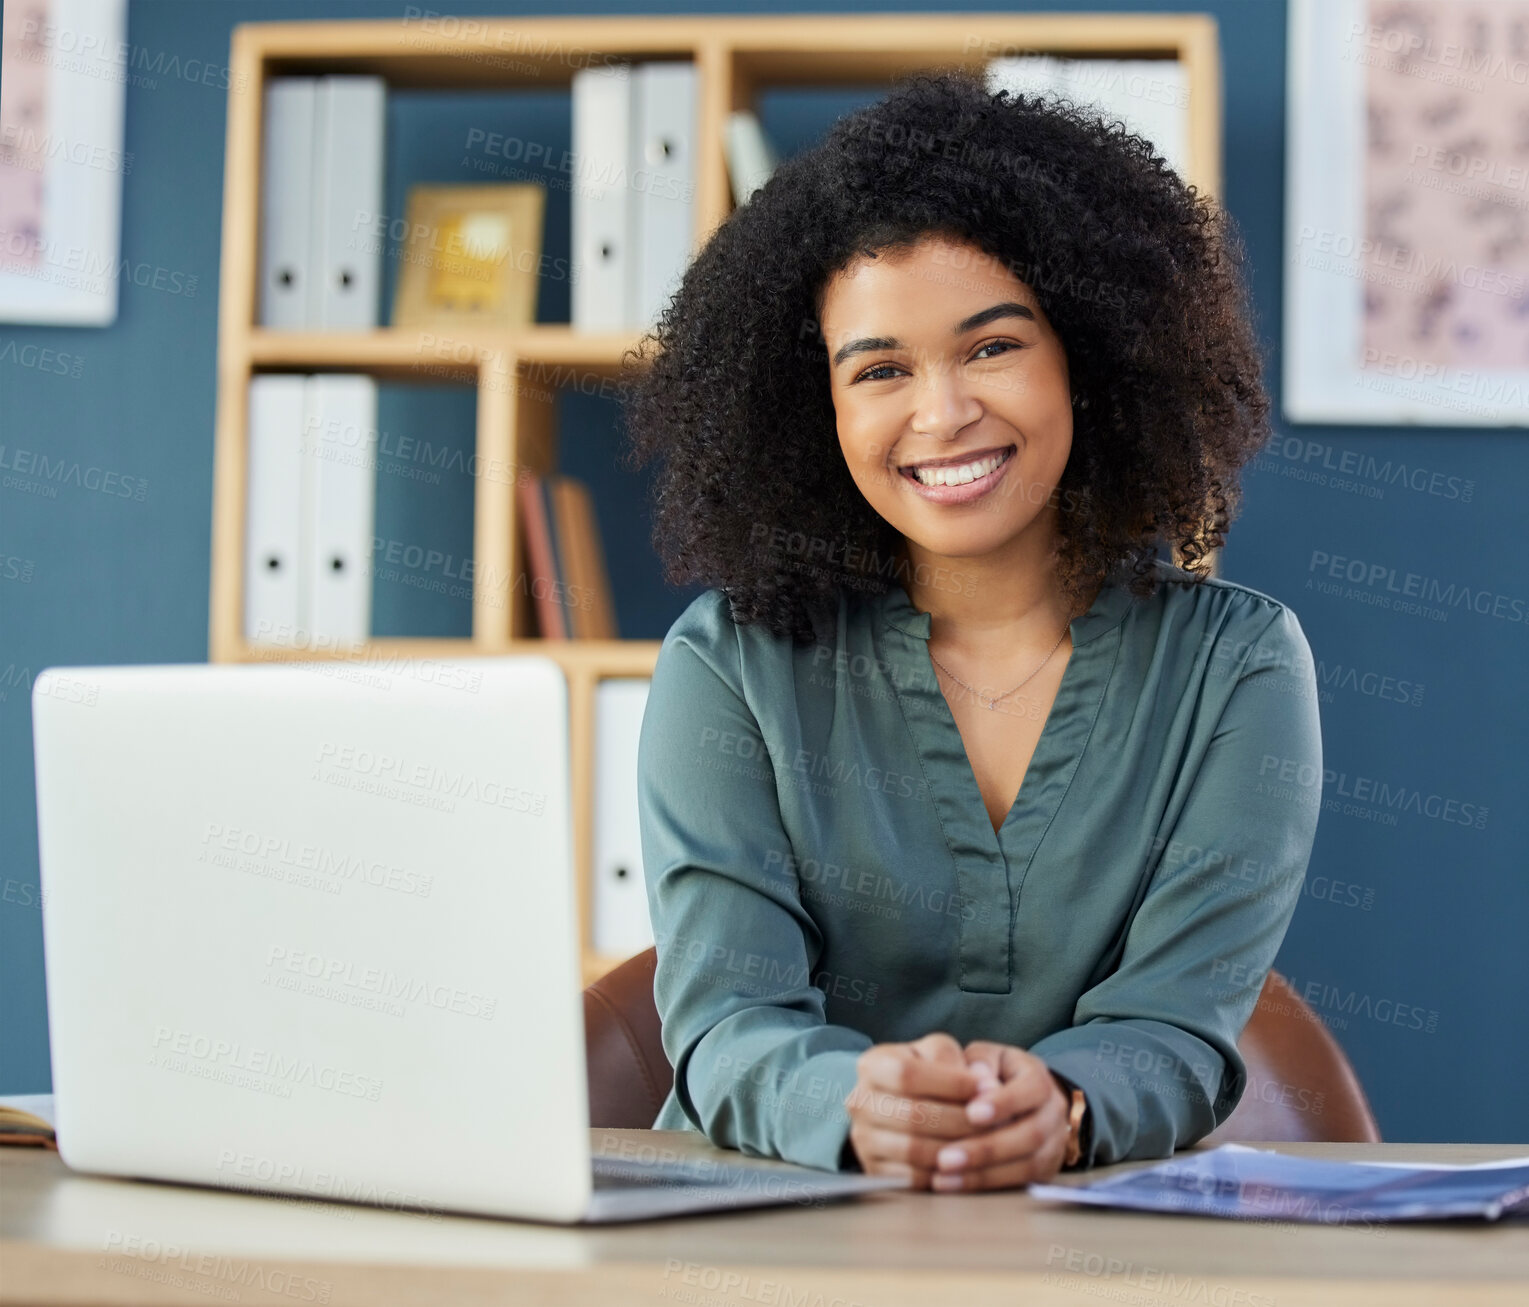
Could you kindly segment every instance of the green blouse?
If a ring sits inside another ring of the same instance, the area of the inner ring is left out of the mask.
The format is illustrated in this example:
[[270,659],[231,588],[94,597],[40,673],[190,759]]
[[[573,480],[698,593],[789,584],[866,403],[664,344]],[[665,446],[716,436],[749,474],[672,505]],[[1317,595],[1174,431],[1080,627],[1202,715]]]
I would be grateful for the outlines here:
[[1238,1041],[1297,904],[1320,812],[1322,757],[1316,679],[1308,644],[1294,612],[1266,594],[1217,578],[1198,583],[1160,560],[1163,583],[1150,599],[1130,595],[1118,570],[1071,628],[1073,650],[1015,803],[995,834],[927,650],[931,621],[900,586],[841,598],[834,628],[806,647],[732,620],[720,588],[696,597],[661,642],[641,728],[638,767],[641,851],[658,957],[654,993],[675,1081],[653,1128],[700,1130],[717,1145],[828,1170],[855,1168],[845,1102],[865,1048],[938,1032],[1023,1046],[1088,1096],[1090,1121],[1082,1165],[1165,1156],[1206,1136],[1235,1108],[1247,1081]]

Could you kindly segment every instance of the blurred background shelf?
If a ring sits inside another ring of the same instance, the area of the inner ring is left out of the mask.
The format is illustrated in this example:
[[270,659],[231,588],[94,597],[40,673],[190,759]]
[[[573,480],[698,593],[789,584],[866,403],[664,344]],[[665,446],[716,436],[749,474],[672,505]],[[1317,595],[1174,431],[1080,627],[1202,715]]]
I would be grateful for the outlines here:
[[484,359],[499,355],[518,360],[584,368],[595,374],[619,375],[623,352],[637,345],[638,334],[597,334],[580,332],[564,325],[538,325],[507,332],[386,327],[366,332],[293,331],[251,328],[246,345],[249,364],[256,369],[333,369],[363,370],[379,376],[414,378],[449,374],[457,380],[475,384]]

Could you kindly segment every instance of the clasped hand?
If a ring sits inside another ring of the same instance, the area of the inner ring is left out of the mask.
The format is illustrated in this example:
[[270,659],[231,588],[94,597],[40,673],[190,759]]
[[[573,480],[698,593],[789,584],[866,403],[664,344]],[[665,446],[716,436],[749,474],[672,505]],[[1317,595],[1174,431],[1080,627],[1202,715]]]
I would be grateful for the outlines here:
[[1008,1188],[1052,1179],[1062,1166],[1068,1131],[1068,1098],[1044,1062],[1022,1048],[988,1041],[973,1041],[964,1047],[951,1035],[938,1031],[913,1042],[875,1044],[857,1058],[857,1083],[844,1101],[851,1119],[849,1138],[865,1174],[911,1176],[913,1188],[964,1191]]

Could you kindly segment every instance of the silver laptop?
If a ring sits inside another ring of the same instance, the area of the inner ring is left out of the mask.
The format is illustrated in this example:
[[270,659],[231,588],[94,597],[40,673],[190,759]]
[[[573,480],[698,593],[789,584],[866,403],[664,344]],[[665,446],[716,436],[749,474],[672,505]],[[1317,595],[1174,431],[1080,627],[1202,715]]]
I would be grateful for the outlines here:
[[699,1158],[590,1129],[571,836],[567,682],[553,659],[529,655],[457,662],[401,659],[386,667],[348,663],[49,668],[35,679],[33,705],[48,1011],[58,1144],[65,1164],[82,1171],[399,1207],[572,1223],[629,1220],[731,1207],[808,1203],[907,1184],[900,1178],[834,1173],[726,1151]]

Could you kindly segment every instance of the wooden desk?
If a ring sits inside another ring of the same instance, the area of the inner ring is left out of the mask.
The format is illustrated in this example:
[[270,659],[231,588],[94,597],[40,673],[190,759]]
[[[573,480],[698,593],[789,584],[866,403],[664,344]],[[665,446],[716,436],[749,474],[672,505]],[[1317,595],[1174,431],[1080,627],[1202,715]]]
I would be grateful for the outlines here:
[[[1248,1223],[1089,1209],[1034,1200],[1023,1191],[960,1195],[895,1190],[815,1207],[791,1206],[609,1227],[574,1228],[482,1218],[452,1217],[77,1175],[51,1151],[4,1147],[0,1152],[0,1301],[33,1304],[321,1303],[329,1307],[450,1307],[498,1302],[590,1305],[661,1303],[711,1307],[1039,1307],[1065,1303],[1124,1303],[1155,1307],[1293,1307],[1524,1304],[1529,1286],[1529,1222],[1337,1227]],[[1301,1156],[1470,1163],[1525,1154],[1525,1145],[1380,1145],[1279,1145]],[[684,1132],[613,1132],[707,1155],[716,1151]],[[1073,1184],[1107,1171],[1062,1179]]]

